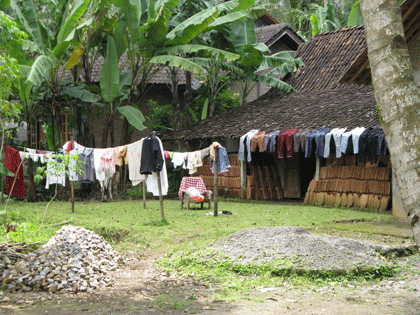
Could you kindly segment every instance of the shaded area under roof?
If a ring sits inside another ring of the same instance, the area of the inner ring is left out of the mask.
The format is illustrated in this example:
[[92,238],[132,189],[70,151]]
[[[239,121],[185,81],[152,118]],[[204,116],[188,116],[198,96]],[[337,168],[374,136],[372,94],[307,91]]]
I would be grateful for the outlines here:
[[282,97],[275,97],[270,93],[257,100],[239,108],[225,112],[197,123],[185,130],[175,132],[166,136],[165,139],[191,140],[196,139],[225,138],[238,138],[252,129],[258,129],[266,131],[283,130],[298,128],[316,129],[321,127],[340,128],[346,127],[350,129],[360,126],[365,127],[375,126],[380,124],[376,108],[376,103],[373,91],[369,86],[349,85],[341,85],[334,89],[326,89],[315,91],[305,91],[293,93]]
[[296,50],[300,44],[304,42],[302,38],[291,28],[285,23],[276,24],[257,28],[256,27],[255,32],[257,38],[257,42],[264,43],[268,48],[275,43],[281,38],[291,49]]

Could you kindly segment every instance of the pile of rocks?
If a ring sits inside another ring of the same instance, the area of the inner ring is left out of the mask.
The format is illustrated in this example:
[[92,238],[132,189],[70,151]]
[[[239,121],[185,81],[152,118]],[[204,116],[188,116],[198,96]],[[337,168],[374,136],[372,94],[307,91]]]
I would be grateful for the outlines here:
[[46,244],[36,251],[27,255],[25,258],[19,261],[10,270],[5,270],[2,277],[2,281],[10,291],[48,291],[53,293],[58,292],[86,292],[90,293],[99,288],[113,285],[113,279],[108,275],[108,271],[113,271],[117,269],[119,263],[123,263],[121,256],[104,239],[93,232],[83,228],[68,225],[61,228]]

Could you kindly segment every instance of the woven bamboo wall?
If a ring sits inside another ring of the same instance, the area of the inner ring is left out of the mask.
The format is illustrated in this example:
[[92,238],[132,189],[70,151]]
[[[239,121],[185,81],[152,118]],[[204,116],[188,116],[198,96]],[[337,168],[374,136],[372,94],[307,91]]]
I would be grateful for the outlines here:
[[391,167],[381,167],[373,166],[369,167],[363,166],[327,166],[320,168],[320,178],[318,181],[312,180],[305,197],[304,203],[315,205],[329,205],[337,207],[343,206],[347,207],[370,208],[380,210],[386,210],[389,208],[391,196]]
[[[219,174],[219,188],[218,190],[219,196],[232,197],[239,198],[241,189],[240,164],[238,158],[238,154],[228,154],[231,166],[228,172]],[[199,168],[197,173],[193,175],[202,177],[207,189],[214,191],[214,175],[211,171],[210,166],[210,159],[206,158],[203,162],[203,166]]]

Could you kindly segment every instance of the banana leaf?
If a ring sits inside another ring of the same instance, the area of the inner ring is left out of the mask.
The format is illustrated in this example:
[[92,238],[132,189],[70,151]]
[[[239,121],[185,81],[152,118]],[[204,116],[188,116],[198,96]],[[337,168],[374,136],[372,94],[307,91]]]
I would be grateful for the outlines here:
[[119,72],[117,51],[115,42],[112,36],[108,36],[108,41],[107,50],[104,62],[102,67],[100,81],[101,92],[103,99],[107,102],[112,102],[116,96],[119,88],[119,80],[120,76]]
[[143,125],[145,119],[141,111],[133,107],[133,106],[128,105],[126,106],[120,107],[119,106],[118,111],[125,116],[130,124],[137,129],[141,131],[147,128]]
[[11,177],[15,177],[15,174],[10,171],[0,162],[0,174],[3,175],[9,176]]

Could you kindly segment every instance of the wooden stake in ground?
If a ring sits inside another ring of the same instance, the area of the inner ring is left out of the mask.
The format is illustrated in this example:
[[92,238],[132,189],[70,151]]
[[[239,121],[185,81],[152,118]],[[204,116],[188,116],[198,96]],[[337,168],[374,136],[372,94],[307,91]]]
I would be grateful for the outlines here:
[[162,193],[161,180],[161,175],[159,171],[157,174],[157,180],[159,192],[159,197],[161,212],[161,218],[163,222],[165,220],[164,213],[164,206]]
[[[143,197],[143,206],[145,210],[146,208],[146,181],[145,179],[142,183]],[[146,177],[147,179],[147,174]]]
[[214,169],[214,216],[217,216],[218,214],[218,170],[218,162],[217,164],[218,156],[218,148],[215,148],[215,152]]

